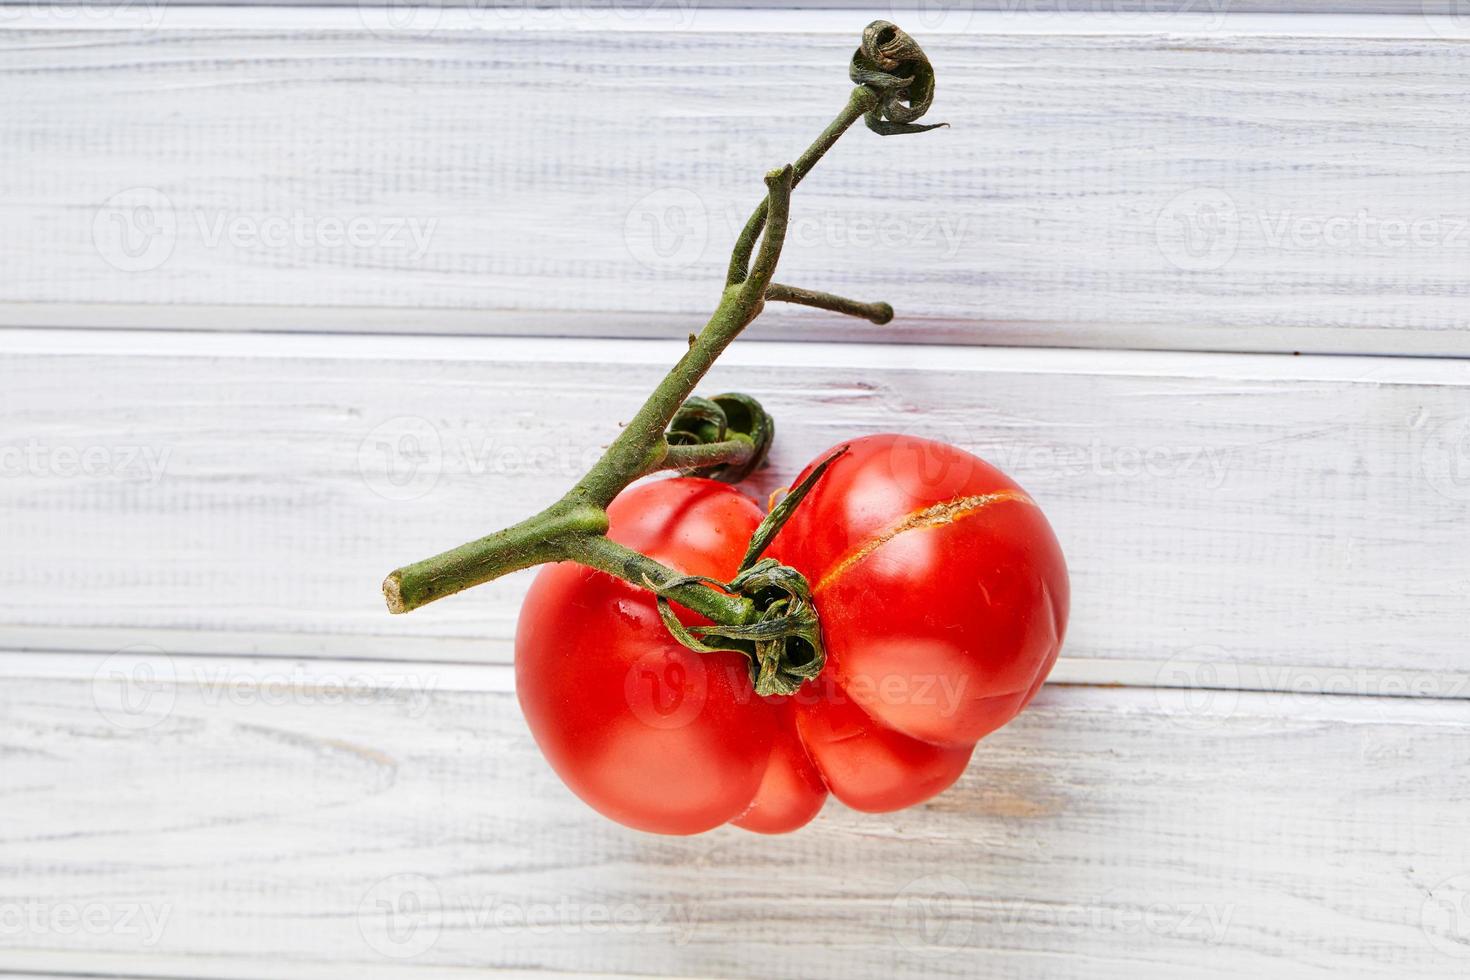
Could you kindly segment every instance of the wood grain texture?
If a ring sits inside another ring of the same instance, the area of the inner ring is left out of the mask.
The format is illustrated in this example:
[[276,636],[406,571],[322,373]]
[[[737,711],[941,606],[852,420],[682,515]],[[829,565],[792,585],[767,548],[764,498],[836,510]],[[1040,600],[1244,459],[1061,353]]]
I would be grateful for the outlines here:
[[[978,348],[972,344],[1470,355],[1464,66],[1470,26],[1452,0],[1377,0],[1355,7],[1413,16],[1253,18],[1240,11],[1347,9],[1337,0],[1108,4],[1122,16],[1051,14],[1071,1],[723,12],[689,0],[503,8],[192,9],[157,2],[80,6],[0,4],[0,327],[0,341],[0,974],[203,978],[649,975],[842,978],[1459,977],[1470,968],[1470,661],[1470,361]],[[876,15],[901,20],[941,65],[936,135],[889,141],[855,132],[801,189],[782,279],[898,306],[890,328],[777,308],[724,358],[703,390],[749,390],[779,418],[774,464],[751,487],[764,496],[823,448],[868,431],[897,429],[965,445],[1016,475],[1054,520],[1074,575],[1075,607],[1065,657],[1032,710],[982,744],[960,784],[923,808],[877,817],[832,806],[799,835],[650,838],[603,821],[561,787],[529,739],[511,690],[510,639],[526,573],[396,619],[384,613],[376,584],[390,567],[509,522],[553,498],[589,463],[708,311],[724,253],[769,166],[793,155],[836,109],[858,27]],[[325,336],[321,333],[480,333],[489,337]]]
[[[422,331],[677,336],[709,308],[733,232],[760,194],[759,174],[797,152],[842,103],[845,64],[866,12],[719,12],[674,4],[618,16],[562,10],[445,10],[391,31],[362,10],[160,10],[156,23],[35,13],[0,22],[0,150],[8,232],[0,242],[0,322],[18,325],[358,329],[375,324]],[[823,338],[1280,351],[1468,354],[1470,139],[1459,121],[1469,29],[1457,17],[1230,19],[1222,16],[1075,18],[935,7],[914,27],[941,70],[934,116],[954,128],[900,140],[853,133],[799,191],[782,277],[795,283],[893,302],[900,315],[893,327],[841,324],[783,310],[755,332],[768,337],[799,327]]]
[[[377,585],[391,568],[514,522],[570,487],[680,349],[663,342],[13,331],[0,358],[0,514],[7,543],[0,556],[0,645],[104,651],[151,642],[169,651],[504,662],[527,572],[396,618],[384,613]],[[779,420],[772,466],[750,488],[760,497],[786,483],[806,461],[843,440],[885,429],[945,440],[971,449],[1015,475],[1049,514],[1068,557],[1076,597],[1066,651],[1071,659],[1124,666],[1142,683],[1469,696],[1463,634],[1470,593],[1470,363],[1449,361],[771,343],[734,345],[701,390],[747,390]]]
[[[730,829],[687,839],[639,835],[599,818],[559,785],[528,738],[502,667],[439,674],[435,665],[391,666],[426,686],[421,699],[384,673],[354,684],[334,667],[282,670],[281,663],[152,658],[152,676],[124,663],[49,655],[38,677],[26,658],[0,661],[1,786],[7,798],[0,908],[25,910],[32,927],[0,935],[4,963],[154,975],[181,969],[192,976],[368,974],[474,968],[741,977],[1092,977],[1463,976],[1470,931],[1450,902],[1465,895],[1470,846],[1463,832],[1470,722],[1461,703],[1301,696],[1284,703],[1257,694],[1202,704],[1183,692],[1049,687],[1017,722],[984,742],[960,784],[928,805],[891,816],[861,815],[831,804],[811,827],[793,836],[763,839]],[[59,910],[71,908],[97,925],[66,932]]]
[[[547,0],[519,4],[509,0],[439,0],[419,6],[446,9],[465,7],[483,9],[573,11],[594,15],[606,10],[625,17],[632,13],[670,9],[711,12],[727,9],[754,9],[779,13],[816,10],[868,11],[913,22],[933,20],[956,11],[994,11],[1014,15],[1066,15],[1095,17],[1104,6],[1088,0],[966,0],[960,3],[923,4],[915,0],[739,0],[652,0],[578,0],[574,3],[557,3]],[[1212,16],[1246,13],[1453,16],[1460,12],[1453,0],[1210,0],[1110,0],[1105,10],[1119,14],[1197,16],[1206,11]],[[231,0],[216,7],[305,7],[309,8],[394,6],[393,0]],[[96,0],[55,0],[54,8],[70,13],[69,8],[101,6]],[[26,5],[30,0],[0,0],[0,7]],[[158,6],[169,7],[171,0],[156,0]]]

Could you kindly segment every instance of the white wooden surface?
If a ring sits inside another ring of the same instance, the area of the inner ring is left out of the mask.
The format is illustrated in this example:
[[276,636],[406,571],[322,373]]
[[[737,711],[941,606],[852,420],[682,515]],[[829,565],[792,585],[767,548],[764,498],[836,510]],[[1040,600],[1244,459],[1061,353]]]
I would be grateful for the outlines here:
[[[1470,854],[1464,827],[1470,720],[1454,702],[1249,694],[1050,687],[1018,722],[984,742],[958,787],[926,806],[890,816],[858,815],[832,805],[804,832],[767,839],[728,830],[685,840],[638,835],[594,816],[558,783],[530,742],[508,691],[508,669],[464,671],[429,665],[376,686],[365,666],[174,658],[149,681],[131,663],[51,656],[35,677],[28,659],[11,662],[0,690],[0,728],[13,800],[0,849],[7,887],[46,908],[86,903],[111,930],[46,935],[42,947],[0,936],[7,963],[136,970],[142,962],[194,973],[193,954],[225,958],[236,975],[293,976],[334,963],[342,976],[381,966],[475,967],[729,976],[1015,977],[1462,976],[1466,962],[1448,899],[1464,898]],[[122,932],[122,910],[137,906],[137,931]]]
[[[968,0],[963,4],[925,4],[915,0],[739,0],[682,0],[676,5],[673,0],[582,0],[574,4],[559,5],[548,0],[537,0],[533,3],[517,3],[512,0],[442,0],[424,7],[450,8],[463,7],[497,10],[571,10],[599,15],[624,17],[669,9],[698,12],[743,9],[770,11],[810,10],[879,11],[879,15],[905,19],[916,26],[935,27],[943,16],[953,16],[958,11],[994,11],[1034,19],[1038,16],[1094,16],[1101,10],[1133,15],[1198,15],[1204,11],[1219,18],[1234,13],[1262,13],[1455,15],[1460,12],[1453,0],[1233,0],[1204,3],[1199,0],[1113,0],[1104,7],[1088,0],[1036,0],[1023,4],[1010,0]],[[393,6],[392,0],[237,0],[224,6],[290,7]],[[58,0],[55,6],[63,10],[74,7],[99,6],[86,0]],[[25,4],[28,0],[0,0],[0,7]]]
[[[508,640],[525,575],[396,619],[382,612],[376,586],[389,567],[520,517],[572,480],[709,308],[712,274],[766,167],[797,150],[840,100],[855,31],[887,10],[740,12],[660,2],[610,11],[360,9],[0,6],[0,450],[0,974],[235,978],[518,974],[880,978],[1458,977],[1470,970],[1470,360],[1340,354],[1470,354],[1464,233],[1467,22],[1452,6],[1378,3],[1405,16],[1241,16],[1250,9],[1329,9],[1310,0],[1175,12],[1097,16],[940,5],[899,13],[941,66],[937,135],[884,142],[857,132],[802,186],[784,279],[895,302],[901,319],[882,330],[805,314],[771,316],[721,362],[705,390],[750,390],[777,413],[780,436],[756,493],[779,487],[815,452],[865,430],[896,429],[964,444],[1012,471],[1052,516],[1074,574],[1075,610],[1064,659],[1032,711],[982,745],[961,784],[925,807],[881,818],[831,807],[797,836],[656,838],[614,827],[569,797],[530,744],[511,695]],[[356,220],[360,244],[295,240]],[[1345,217],[1346,242],[1312,241],[1312,222]],[[776,94],[791,101],[754,135],[751,123]],[[1220,233],[1184,250],[1180,220]],[[900,236],[883,259],[853,234]],[[630,132],[617,129],[626,105],[645,112]],[[409,220],[433,229],[416,255]]]
[[[8,232],[0,244],[0,322],[20,325],[351,329],[679,336],[706,309],[734,232],[760,195],[759,173],[795,154],[843,102],[846,60],[871,10],[743,13],[669,4],[624,15],[483,8],[377,22],[373,8],[317,11],[126,6],[107,17],[18,11],[0,23],[0,156]],[[780,334],[797,318],[820,336],[1026,344],[1385,353],[1468,353],[1470,138],[1461,122],[1470,21],[1449,17],[1226,18],[1210,7],[1188,16],[1035,17],[938,5],[914,29],[942,70],[933,117],[954,127],[917,138],[853,134],[800,189],[782,275],[793,282],[893,301],[901,319],[887,330],[785,316],[761,328]]]

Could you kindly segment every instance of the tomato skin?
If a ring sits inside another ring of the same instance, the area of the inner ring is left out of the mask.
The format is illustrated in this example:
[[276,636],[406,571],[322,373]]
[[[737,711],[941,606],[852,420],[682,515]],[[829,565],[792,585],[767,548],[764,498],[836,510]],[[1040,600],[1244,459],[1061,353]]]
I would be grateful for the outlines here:
[[[636,829],[667,834],[695,834],[728,822],[758,833],[787,833],[812,820],[830,793],[855,810],[888,811],[917,804],[948,788],[965,769],[977,740],[1012,719],[1035,694],[1056,659],[1065,629],[1070,594],[1064,560],[1052,531],[1036,505],[1000,471],[952,446],[898,435],[880,435],[852,441],[803,500],[766,553],[804,573],[813,590],[828,657],[823,674],[789,698],[755,696],[742,654],[694,654],[667,635],[650,592],[568,562],[541,570],[522,609],[516,640],[516,689],[533,736],[568,787],[603,814]],[[726,484],[676,477],[625,490],[609,509],[609,537],[684,572],[729,581],[762,514],[751,500]],[[707,621],[676,606],[680,619],[691,626]]]
[[786,833],[800,828],[814,818],[826,801],[828,791],[821,775],[810,758],[796,727],[796,709],[789,698],[771,698],[780,716],[777,733],[761,786],[748,810],[731,822],[742,829],[765,834]]
[[[808,749],[836,797],[859,809],[896,809],[923,801],[948,786],[964,767],[926,757],[921,749],[889,744],[885,759],[909,758],[916,779],[885,793],[869,792],[851,772],[851,741],[818,734],[860,725],[863,716],[875,724],[870,739],[896,732],[926,746],[968,751],[977,740],[1012,719],[1034,695],[1054,663],[1064,637],[1070,588],[1061,549],[1039,508],[1004,474],[971,454],[942,443],[887,433],[854,440],[798,506],[767,552],[807,576],[822,624],[828,660],[819,682],[833,687],[821,700],[799,697],[800,726]],[[837,700],[850,705],[839,717],[828,707]]]
[[823,779],[834,796],[853,809],[868,812],[885,812],[902,809],[930,798],[952,785],[967,766],[974,744],[955,747],[939,746],[911,738],[883,725],[850,700],[835,692],[802,703],[797,718],[801,739],[818,766]]
[[[636,829],[667,834],[696,834],[727,822],[747,810],[761,784],[776,733],[777,713],[751,690],[744,656],[738,653],[698,654],[683,647],[666,632],[650,592],[567,561],[541,569],[523,605],[516,636],[516,689],[531,732],[554,770],[578,796],[608,817]],[[609,508],[611,538],[680,570],[727,580],[734,576],[750,536],[762,517],[757,504],[728,486],[711,481],[678,479],[653,482],[624,492]],[[679,608],[680,618],[691,625],[709,622]]]

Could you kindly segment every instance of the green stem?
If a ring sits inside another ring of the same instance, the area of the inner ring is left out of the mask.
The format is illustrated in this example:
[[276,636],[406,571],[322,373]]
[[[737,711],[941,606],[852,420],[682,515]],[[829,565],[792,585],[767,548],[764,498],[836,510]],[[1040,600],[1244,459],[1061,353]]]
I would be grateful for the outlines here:
[[760,310],[765,288],[779,256],[785,231],[792,181],[792,169],[789,165],[767,175],[770,220],[756,264],[757,270],[744,286],[728,288],[705,327],[592,469],[569,493],[568,497],[603,508],[654,461],[665,458],[669,448],[663,436],[672,418],[716,360]]
[[[693,447],[669,446],[665,434],[671,419],[715,361],[759,311],[782,247],[794,169],[788,165],[767,175],[769,221],[753,273],[747,283],[726,289],[712,317],[678,362],[592,468],[562,500],[536,516],[507,529],[393,571],[382,587],[390,612],[406,612],[443,597],[521,569],[582,554],[588,541],[602,540],[607,528],[606,508],[613,498],[637,478],[679,462]],[[680,587],[689,608],[704,612],[693,591],[722,595],[705,586]],[[737,608],[717,600],[704,600],[702,604],[728,617]],[[676,574],[666,569],[660,580]],[[715,620],[730,625],[746,621]]]
[[866,303],[827,293],[773,282],[765,292],[768,300],[785,302],[817,308],[866,319],[880,326],[890,322],[894,313],[892,306],[886,302]]
[[[587,535],[570,538],[565,543],[565,558],[644,588],[662,587],[668,582],[681,577],[680,573],[651,558],[600,535]],[[755,605],[748,599],[716,590],[707,586],[692,583],[668,588],[662,593],[668,598],[717,623],[728,625],[741,625],[754,622],[758,615]]]
[[[645,587],[679,577],[675,571],[607,539],[607,505],[633,481],[654,471],[749,459],[750,441],[732,439],[709,445],[671,446],[665,437],[670,422],[721,353],[761,311],[768,297],[865,315],[872,319],[879,306],[771,284],[786,233],[791,191],[851,125],[879,104],[878,94],[862,84],[851,93],[846,106],[795,162],[766,175],[767,196],[750,218],[734,246],[727,287],[705,327],[590,471],[559,502],[521,523],[392,572],[382,586],[390,611],[399,614],[514,571],[548,562],[572,560]],[[698,583],[675,586],[665,596],[723,625],[736,626],[752,623],[757,613],[751,601]]]
[[536,515],[507,528],[392,572],[383,583],[383,590],[390,613],[403,613],[476,584],[486,582],[518,570],[563,559],[566,539],[604,534],[608,526],[606,513],[600,508],[572,506],[564,500]]
[[643,475],[661,470],[689,471],[723,464],[741,467],[749,463],[756,451],[755,445],[749,438],[736,437],[713,443],[669,446],[660,464],[647,468]]
[[[792,166],[793,172],[792,187],[796,186],[825,154],[851,126],[879,104],[880,96],[866,85],[860,85],[851,92],[847,103],[843,109]],[[737,239],[727,272],[727,287],[744,282],[754,247],[768,216],[768,203],[764,200],[751,215]]]

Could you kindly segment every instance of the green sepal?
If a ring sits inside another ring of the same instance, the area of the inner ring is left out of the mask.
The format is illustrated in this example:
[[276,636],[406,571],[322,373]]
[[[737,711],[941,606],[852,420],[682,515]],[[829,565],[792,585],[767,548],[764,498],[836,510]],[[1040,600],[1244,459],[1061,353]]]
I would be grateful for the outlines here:
[[766,516],[753,534],[740,566],[742,573],[754,565],[788,520],[796,508],[834,462],[848,451],[849,447],[844,444],[816,466],[810,474],[787,494]]
[[730,584],[735,591],[753,598],[762,606],[761,620],[745,626],[718,626],[699,628],[700,637],[716,636],[753,643],[752,682],[757,693],[763,695],[791,695],[806,681],[817,678],[825,664],[825,652],[818,618],[805,577],[794,569],[768,558],[741,572]]
[[[645,579],[645,583],[655,594],[660,618],[671,636],[688,649],[704,654],[727,649],[745,654],[754,692],[762,696],[794,694],[806,681],[817,678],[825,665],[826,657],[819,620],[807,579],[798,570],[761,555],[798,506],[835,461],[850,450],[845,444],[826,457],[767,515],[755,532],[736,576],[728,584],[703,576],[679,576],[660,585]],[[749,598],[760,612],[755,623],[686,627],[674,613],[669,595],[676,588],[692,584],[708,585]],[[738,412],[720,411],[738,422],[745,421]],[[745,399],[749,396],[716,396],[714,402],[735,397]]]
[[[655,592],[659,615],[667,631],[686,648],[701,653],[728,651],[744,653],[752,685],[759,696],[793,695],[805,681],[817,678],[826,662],[819,622],[806,580],[799,572],[772,559],[764,559],[726,584],[702,576],[682,576],[659,586],[649,581],[647,586]],[[694,583],[708,584],[753,598],[761,608],[760,617],[755,623],[732,626],[687,627],[675,616],[668,594],[673,588]]]

